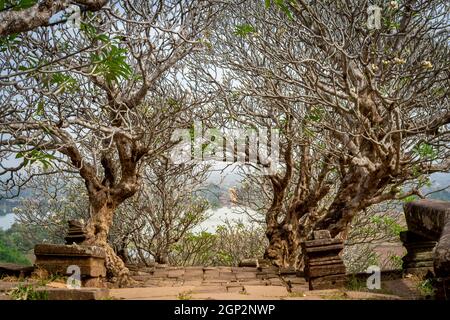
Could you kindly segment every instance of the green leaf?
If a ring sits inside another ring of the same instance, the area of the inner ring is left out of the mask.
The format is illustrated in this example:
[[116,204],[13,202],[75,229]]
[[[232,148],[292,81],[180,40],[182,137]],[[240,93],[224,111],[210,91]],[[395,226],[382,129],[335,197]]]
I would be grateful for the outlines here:
[[406,197],[403,199],[403,202],[407,203],[410,202],[417,200],[417,196],[413,195]]
[[18,3],[14,6],[14,10],[21,10],[26,9],[31,7],[37,3],[37,0],[20,0],[19,3]]
[[434,148],[434,147],[427,143],[423,142],[420,143],[414,147],[413,151],[421,158],[426,159],[435,159],[437,155],[437,151]]
[[256,30],[252,25],[248,24],[245,24],[241,25],[237,25],[235,28],[234,34],[238,36],[244,37],[251,33],[255,33],[256,31]]
[[56,84],[58,87],[58,91],[61,93],[65,92],[66,90],[71,93],[74,93],[79,88],[77,80],[69,75],[64,73],[54,73],[51,78],[50,81],[51,84]]
[[265,8],[268,9],[270,7],[271,3],[271,1],[269,0],[265,0]]
[[42,100],[38,102],[36,110],[36,114],[40,116],[42,116],[44,113],[44,101]]
[[46,169],[51,166],[52,166],[52,160],[56,159],[56,157],[36,149],[32,149],[34,150],[18,152],[16,155],[17,159],[21,158],[25,159],[23,161],[23,165],[25,166],[30,165],[36,162],[37,161],[42,164],[45,169]]
[[287,15],[289,19],[293,19],[293,16],[291,11],[286,3],[288,1],[282,0],[275,0],[275,3],[278,8]]
[[92,59],[95,65],[95,69],[96,73],[102,75],[109,84],[114,81],[118,82],[121,78],[126,79],[130,79],[133,73],[131,66],[126,62],[127,56],[127,50],[120,48],[116,45],[112,45],[108,48],[104,48],[102,52],[98,55],[93,55]]

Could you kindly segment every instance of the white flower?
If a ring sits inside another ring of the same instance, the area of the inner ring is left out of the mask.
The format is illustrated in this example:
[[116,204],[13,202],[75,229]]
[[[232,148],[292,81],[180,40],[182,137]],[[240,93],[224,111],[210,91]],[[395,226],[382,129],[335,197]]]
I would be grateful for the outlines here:
[[398,9],[399,5],[397,1],[390,1],[389,6],[391,9],[396,10]]
[[433,67],[432,63],[430,61],[426,60],[425,60],[423,61],[422,61],[421,65],[426,69],[432,69]]
[[396,58],[398,57],[394,58],[394,63],[400,65],[405,64],[406,62],[404,59],[400,58]]
[[377,72],[379,69],[377,65],[373,64],[371,64],[371,67],[374,72]]

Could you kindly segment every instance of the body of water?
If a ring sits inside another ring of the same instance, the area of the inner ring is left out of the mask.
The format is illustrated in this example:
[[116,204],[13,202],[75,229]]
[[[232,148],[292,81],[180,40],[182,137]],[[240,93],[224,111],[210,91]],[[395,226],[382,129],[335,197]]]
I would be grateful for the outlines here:
[[218,225],[223,225],[225,220],[242,220],[244,223],[250,220],[247,214],[243,214],[243,209],[239,207],[222,207],[215,209],[210,209],[206,212],[210,217],[204,222],[200,225],[194,228],[193,232],[199,232],[197,231],[205,230],[209,232],[214,233]]
[[15,215],[12,213],[8,213],[8,214],[0,216],[0,228],[3,228],[1,229],[6,230],[10,228],[14,222],[15,218]]

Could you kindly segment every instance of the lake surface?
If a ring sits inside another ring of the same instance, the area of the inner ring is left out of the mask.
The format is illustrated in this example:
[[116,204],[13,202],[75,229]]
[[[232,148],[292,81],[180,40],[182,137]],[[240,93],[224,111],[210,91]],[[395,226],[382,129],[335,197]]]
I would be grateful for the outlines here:
[[10,228],[14,222],[15,218],[15,215],[12,213],[8,213],[8,214],[0,216],[0,228],[3,228],[1,229],[6,230]]
[[238,207],[222,207],[220,208],[207,210],[207,214],[211,216],[204,222],[200,225],[194,228],[193,231],[196,232],[203,230],[205,230],[209,232],[214,233],[218,225],[223,225],[225,220],[242,220],[244,223],[250,221],[248,215],[242,213],[242,208]]

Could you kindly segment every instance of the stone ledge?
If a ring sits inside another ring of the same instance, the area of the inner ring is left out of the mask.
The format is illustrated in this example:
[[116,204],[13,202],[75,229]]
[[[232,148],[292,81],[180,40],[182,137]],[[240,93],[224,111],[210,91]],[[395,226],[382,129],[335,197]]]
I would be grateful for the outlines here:
[[83,288],[79,289],[52,288],[37,288],[36,291],[47,292],[48,300],[97,300],[109,298],[109,289],[104,288],[100,289]]
[[72,245],[67,245],[45,244],[37,244],[34,249],[35,255],[58,256],[70,255],[71,256],[86,256],[105,259],[106,257],[105,250],[100,247],[96,246]]

